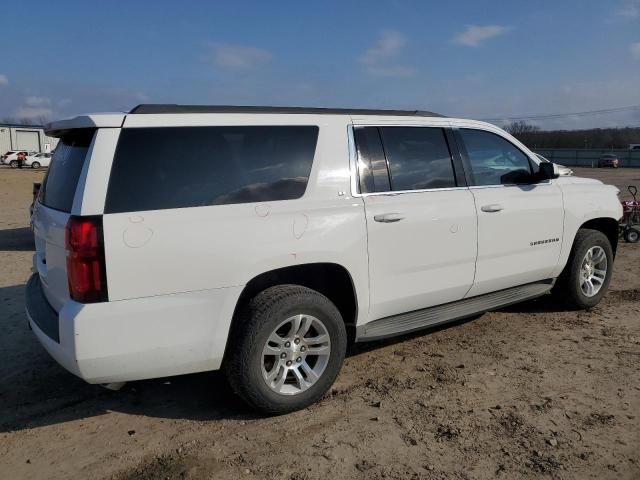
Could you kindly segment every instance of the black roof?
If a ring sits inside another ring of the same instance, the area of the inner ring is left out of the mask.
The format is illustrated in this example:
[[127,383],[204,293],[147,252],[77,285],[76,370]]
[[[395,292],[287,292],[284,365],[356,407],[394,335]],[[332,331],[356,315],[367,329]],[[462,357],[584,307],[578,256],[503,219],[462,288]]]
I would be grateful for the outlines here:
[[400,116],[443,117],[443,115],[427,111],[415,110],[400,110],[366,109],[332,108],[304,107],[249,106],[202,105],[153,104],[142,104],[133,108],[129,113],[132,114],[170,114],[183,113],[272,113],[295,114],[332,114],[355,115],[377,115]]

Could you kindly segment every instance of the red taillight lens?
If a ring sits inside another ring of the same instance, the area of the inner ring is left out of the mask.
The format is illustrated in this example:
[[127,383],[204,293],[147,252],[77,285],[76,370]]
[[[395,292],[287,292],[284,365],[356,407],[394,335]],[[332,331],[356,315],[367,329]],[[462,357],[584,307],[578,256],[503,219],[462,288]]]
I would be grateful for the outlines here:
[[70,297],[74,300],[84,303],[107,301],[107,290],[101,217],[70,217],[66,229],[67,267],[67,272]]

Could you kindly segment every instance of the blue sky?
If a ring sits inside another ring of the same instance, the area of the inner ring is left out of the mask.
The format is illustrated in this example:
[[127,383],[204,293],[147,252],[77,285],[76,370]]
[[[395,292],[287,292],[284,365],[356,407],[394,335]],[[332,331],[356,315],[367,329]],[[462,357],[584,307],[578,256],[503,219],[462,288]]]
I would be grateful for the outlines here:
[[[56,118],[91,111],[127,110],[138,103],[200,103],[430,109],[449,115],[477,118],[490,118],[592,110],[640,104],[640,0],[442,1],[393,1],[285,2],[137,1],[83,2],[26,0],[4,4],[0,62],[0,118]],[[539,121],[546,128],[577,128],[595,126],[640,125],[640,109],[620,113]]]

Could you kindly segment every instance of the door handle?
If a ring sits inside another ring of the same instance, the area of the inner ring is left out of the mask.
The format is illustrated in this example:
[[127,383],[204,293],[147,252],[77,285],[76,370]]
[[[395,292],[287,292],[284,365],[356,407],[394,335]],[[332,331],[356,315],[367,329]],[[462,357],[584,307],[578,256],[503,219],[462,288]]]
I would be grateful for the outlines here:
[[399,214],[395,213],[386,213],[388,214],[384,214],[376,215],[375,214],[374,219],[376,222],[387,223],[392,223],[397,222],[404,219],[404,217]]
[[480,208],[484,212],[488,212],[490,213],[502,211],[504,207],[500,204],[488,204],[490,205],[485,205]]

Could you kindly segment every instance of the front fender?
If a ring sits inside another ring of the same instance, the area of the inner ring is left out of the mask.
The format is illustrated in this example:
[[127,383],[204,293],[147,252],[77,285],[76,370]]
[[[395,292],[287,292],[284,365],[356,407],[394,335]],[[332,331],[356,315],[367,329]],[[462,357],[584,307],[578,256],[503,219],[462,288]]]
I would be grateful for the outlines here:
[[617,223],[622,216],[622,208],[617,194],[619,190],[615,186],[605,185],[600,182],[589,181],[585,179],[575,178],[575,181],[558,182],[563,192],[564,214],[563,240],[558,265],[554,273],[554,277],[558,277],[567,263],[578,230],[588,222],[600,219],[604,219]]

